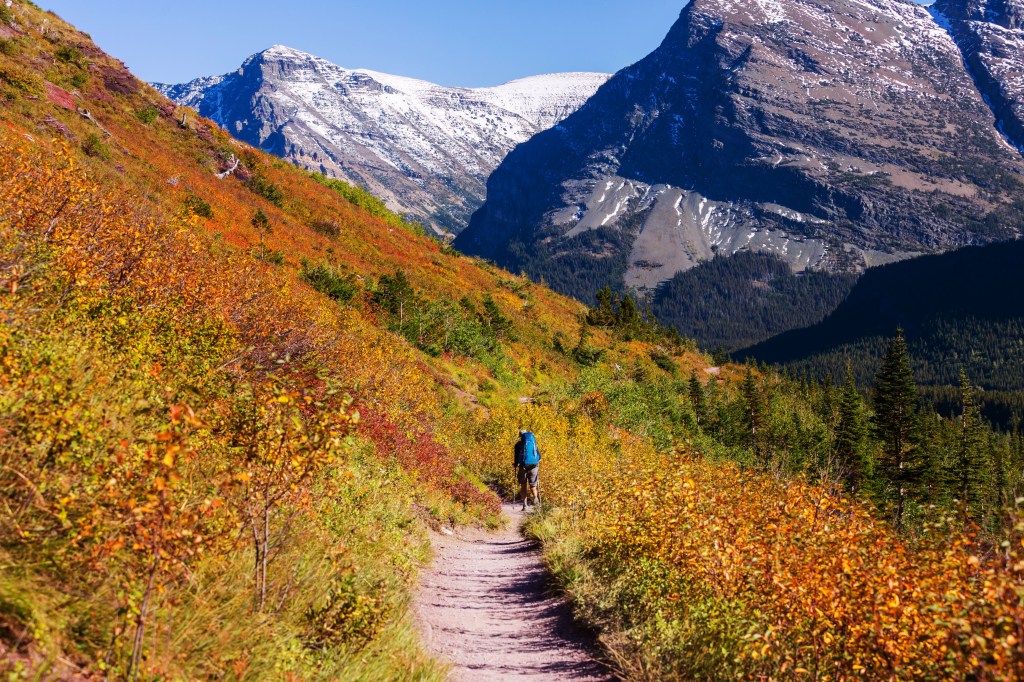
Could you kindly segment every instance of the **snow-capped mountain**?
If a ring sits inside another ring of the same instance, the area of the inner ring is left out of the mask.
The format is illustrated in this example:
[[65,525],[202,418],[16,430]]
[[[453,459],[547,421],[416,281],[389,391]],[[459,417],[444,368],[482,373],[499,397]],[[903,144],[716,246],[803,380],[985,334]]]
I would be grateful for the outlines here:
[[852,271],[918,253],[1021,235],[1021,155],[997,131],[993,112],[964,65],[958,46],[926,9],[908,0],[692,0],[656,52],[615,75],[574,115],[515,149],[489,178],[486,202],[455,242],[460,249],[490,258],[515,271],[521,269],[587,301],[604,284],[648,291],[711,258],[748,250],[774,253],[794,270]]
[[473,89],[446,87],[428,82],[365,70],[349,70],[312,55],[280,45],[248,58],[238,71],[222,76],[202,78],[180,85],[154,84],[161,92],[180,104],[192,107],[241,139],[304,167],[360,184],[387,201],[389,206],[441,229],[457,231],[466,225],[470,213],[483,202],[486,179],[512,148],[538,132],[555,125],[582,105],[610,76],[596,73],[562,73],[525,78],[494,87]]

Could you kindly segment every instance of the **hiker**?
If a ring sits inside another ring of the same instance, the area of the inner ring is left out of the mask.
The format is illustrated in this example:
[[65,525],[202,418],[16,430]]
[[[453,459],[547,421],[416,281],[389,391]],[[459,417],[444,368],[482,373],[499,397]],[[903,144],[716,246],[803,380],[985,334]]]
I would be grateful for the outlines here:
[[541,455],[534,434],[525,430],[519,430],[519,438],[514,447],[514,465],[521,490],[523,504],[522,508],[525,512],[529,499],[535,507],[539,502],[538,488],[539,480],[538,474]]

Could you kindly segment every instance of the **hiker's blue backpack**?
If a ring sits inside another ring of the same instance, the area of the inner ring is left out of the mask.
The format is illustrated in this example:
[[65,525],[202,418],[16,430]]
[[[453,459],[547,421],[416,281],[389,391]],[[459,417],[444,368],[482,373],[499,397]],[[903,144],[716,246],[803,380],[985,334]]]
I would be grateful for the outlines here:
[[529,431],[523,435],[522,463],[527,466],[531,466],[539,464],[541,458],[539,452],[534,434]]

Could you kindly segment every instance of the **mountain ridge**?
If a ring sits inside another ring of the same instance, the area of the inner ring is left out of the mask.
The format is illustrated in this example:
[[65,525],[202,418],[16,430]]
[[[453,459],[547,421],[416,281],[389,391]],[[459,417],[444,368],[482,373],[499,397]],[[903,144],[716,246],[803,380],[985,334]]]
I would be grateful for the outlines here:
[[737,352],[736,357],[784,366],[798,375],[807,373],[817,378],[843,376],[849,365],[859,386],[870,386],[880,365],[882,352],[898,328],[904,329],[915,375],[927,398],[945,413],[954,415],[958,407],[952,387],[958,386],[961,369],[972,384],[981,388],[986,417],[1004,429],[1016,429],[1024,417],[1024,304],[1017,292],[1024,288],[1024,240],[970,247],[873,268],[855,284],[847,297],[823,320],[811,326],[794,329]]
[[386,201],[391,209],[409,214],[441,231],[459,231],[468,220],[469,213],[482,202],[486,177],[512,148],[538,131],[556,124],[582,104],[609,76],[582,72],[536,75],[485,88],[451,88],[416,79],[364,69],[346,69],[319,57],[278,44],[249,57],[237,71],[219,76],[204,77],[179,85],[153,84],[157,89],[181,105],[191,106],[240,139],[302,166],[361,185]]

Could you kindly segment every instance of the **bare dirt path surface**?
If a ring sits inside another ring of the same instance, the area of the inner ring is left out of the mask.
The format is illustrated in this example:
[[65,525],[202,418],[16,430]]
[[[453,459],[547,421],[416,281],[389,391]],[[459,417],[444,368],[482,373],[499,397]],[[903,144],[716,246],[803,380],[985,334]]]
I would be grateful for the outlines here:
[[459,530],[454,536],[437,534],[431,537],[435,552],[434,564],[423,574],[415,605],[416,617],[426,646],[433,654],[453,664],[449,680],[460,682],[483,680],[611,680],[615,679],[595,661],[587,637],[574,626],[566,603],[549,591],[548,577],[534,543],[524,539],[518,531],[523,514],[511,505],[503,506],[510,522],[504,531]]

